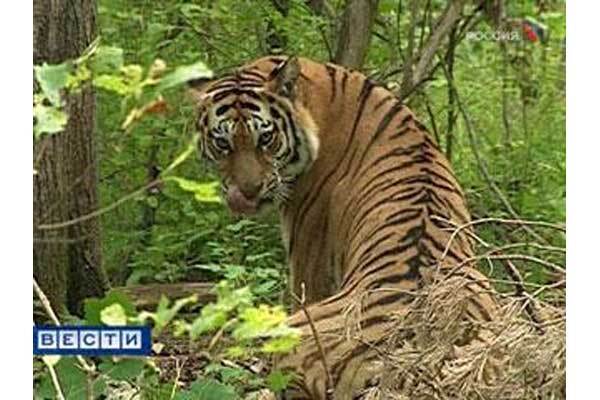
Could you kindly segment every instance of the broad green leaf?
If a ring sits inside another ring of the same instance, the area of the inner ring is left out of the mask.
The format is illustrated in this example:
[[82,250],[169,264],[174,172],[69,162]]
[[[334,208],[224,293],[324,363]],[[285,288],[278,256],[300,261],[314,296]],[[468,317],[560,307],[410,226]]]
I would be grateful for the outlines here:
[[140,65],[134,64],[122,66],[121,71],[125,78],[133,84],[137,84],[141,82],[143,77],[143,69]]
[[71,65],[67,63],[64,63],[56,65],[51,65],[44,63],[43,65],[34,67],[35,75],[42,91],[53,105],[58,106],[62,104],[60,96],[60,92],[67,84],[71,69]]
[[98,369],[104,374],[115,380],[132,380],[142,373],[145,365],[145,361],[141,359],[124,359],[117,361],[107,359],[98,366]]
[[44,134],[54,134],[63,131],[68,121],[68,117],[66,113],[55,107],[51,106],[47,106],[40,104],[38,104],[33,107],[33,114],[35,119],[34,130],[34,135],[36,139],[40,137]]
[[[87,400],[87,378],[85,373],[79,366],[74,357],[62,357],[59,362],[54,366],[62,389],[65,396],[66,400]],[[45,399],[55,399],[55,391],[49,376],[45,375],[38,386],[35,391],[38,396]],[[102,393],[106,387],[104,376],[100,376],[93,381],[93,387],[94,393]]]
[[252,304],[252,293],[248,287],[232,290],[227,281],[223,281],[216,285],[217,295],[217,302],[208,304],[204,306],[199,317],[194,320],[190,329],[190,335],[193,340],[200,335],[207,332],[213,331],[220,328],[228,322],[228,318],[235,309],[244,309],[248,307]]
[[213,74],[206,66],[203,62],[199,62],[194,64],[185,66],[178,67],[172,72],[164,76],[161,80],[158,86],[158,90],[161,91],[187,82],[191,80],[203,78],[212,78]]
[[285,373],[279,370],[277,370],[270,373],[267,377],[268,388],[275,392],[280,392],[287,388],[287,387],[292,380],[294,375]]
[[155,325],[153,331],[154,334],[158,334],[168,325],[181,309],[187,305],[197,302],[198,296],[194,295],[184,298],[176,300],[172,306],[170,306],[170,302],[168,298],[163,295],[159,301],[156,312],[143,312],[139,314],[138,319],[142,324],[145,320],[150,319],[154,321]]
[[242,311],[240,318],[243,322],[234,330],[233,334],[234,338],[241,340],[253,339],[268,336],[271,331],[285,322],[287,316],[284,310],[280,307],[272,307],[265,305],[261,305],[257,308],[248,308]]
[[223,326],[227,321],[228,314],[227,311],[220,308],[215,304],[210,303],[203,308],[199,317],[195,319],[190,328],[190,335],[192,339],[198,338],[201,334],[213,331]]
[[298,332],[294,331],[290,331],[289,334],[277,337],[270,339],[264,343],[262,347],[262,351],[266,353],[285,353],[289,352],[295,348],[300,342],[300,336]]
[[126,96],[132,93],[131,86],[127,83],[123,77],[115,75],[101,75],[94,78],[93,83],[97,88],[103,89],[110,92],[114,92],[122,96]]
[[118,73],[123,66],[123,49],[117,47],[107,46],[99,46],[96,51],[92,59],[91,66],[92,71],[96,74],[103,74]]
[[84,64],[80,64],[75,70],[74,72],[70,74],[67,81],[67,85],[66,85],[68,89],[76,89],[80,87],[83,83],[87,81],[92,77],[92,73],[88,67]]
[[101,318],[101,312],[107,307],[113,304],[117,304],[121,305],[127,316],[132,318],[136,313],[135,307],[128,297],[122,293],[114,291],[110,291],[103,299],[94,298],[86,299],[84,303],[84,312],[85,320],[88,325],[98,325],[102,323]]
[[216,285],[218,300],[217,304],[223,309],[229,312],[237,308],[241,309],[249,307],[252,303],[252,293],[249,287],[245,287],[233,290],[230,287],[227,281],[223,281]]
[[247,349],[245,347],[241,346],[233,346],[228,348],[227,347],[226,353],[228,357],[239,359],[243,359],[247,357],[249,353]]
[[181,189],[193,193],[196,200],[200,202],[216,203],[220,203],[221,199],[219,195],[219,182],[217,181],[203,183],[179,177],[168,177],[168,180],[171,180],[177,183]]
[[122,305],[118,303],[114,303],[104,308],[101,312],[100,315],[101,322],[107,325],[114,326],[121,326],[126,325],[127,321],[127,317],[126,312]]
[[177,394],[174,399],[177,400],[235,400],[239,398],[234,389],[230,386],[225,385],[211,379],[202,378],[198,378],[190,387],[189,391],[182,392]]
[[196,149],[194,144],[193,143],[189,143],[186,149],[179,155],[175,159],[168,167],[164,170],[163,175],[168,173],[171,171],[187,159]]

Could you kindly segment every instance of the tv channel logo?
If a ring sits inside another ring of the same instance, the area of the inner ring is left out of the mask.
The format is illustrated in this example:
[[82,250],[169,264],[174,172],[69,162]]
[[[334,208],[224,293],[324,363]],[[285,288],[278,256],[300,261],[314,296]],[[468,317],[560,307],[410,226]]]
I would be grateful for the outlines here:
[[96,356],[109,355],[149,355],[151,351],[151,336],[150,327],[145,326],[34,326],[33,353],[37,355],[92,355]]

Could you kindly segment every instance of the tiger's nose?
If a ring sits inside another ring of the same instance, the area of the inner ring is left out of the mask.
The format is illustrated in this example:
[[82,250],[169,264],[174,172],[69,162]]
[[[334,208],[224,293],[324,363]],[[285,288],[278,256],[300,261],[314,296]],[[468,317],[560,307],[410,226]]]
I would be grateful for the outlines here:
[[238,185],[239,189],[246,199],[250,200],[255,199],[258,195],[262,187],[262,183],[245,183],[245,184]]

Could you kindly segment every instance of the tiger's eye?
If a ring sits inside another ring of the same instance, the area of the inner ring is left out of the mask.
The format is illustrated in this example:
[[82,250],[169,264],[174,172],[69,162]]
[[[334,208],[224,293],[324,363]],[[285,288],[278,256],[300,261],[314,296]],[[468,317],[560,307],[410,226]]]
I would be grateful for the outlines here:
[[218,137],[219,138],[213,138],[213,141],[215,145],[219,150],[226,151],[230,149],[229,143],[226,139]]
[[272,130],[268,130],[270,131],[265,131],[261,133],[258,140],[258,144],[261,146],[265,147],[269,145],[272,140],[274,135]]

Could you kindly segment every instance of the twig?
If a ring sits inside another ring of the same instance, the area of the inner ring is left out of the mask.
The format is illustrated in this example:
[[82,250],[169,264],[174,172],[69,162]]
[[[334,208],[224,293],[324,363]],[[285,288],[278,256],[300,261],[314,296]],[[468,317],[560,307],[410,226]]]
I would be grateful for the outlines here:
[[65,400],[65,396],[64,395],[54,367],[50,362],[44,362],[44,363],[48,369],[52,382],[53,385],[55,389],[57,398],[59,400]]
[[424,95],[425,104],[427,113],[428,113],[432,128],[436,141],[439,145],[441,143],[440,136],[438,131],[437,124],[435,119],[435,115],[432,109],[430,100],[428,96]]
[[[449,250],[452,243],[458,234],[463,230],[473,226],[485,223],[492,223],[513,224],[523,226],[539,226],[549,228],[566,232],[566,228],[562,225],[550,223],[542,221],[532,221],[520,219],[509,219],[489,217],[471,221],[457,227],[452,233],[440,258],[440,261],[444,259],[448,253]],[[453,223],[448,220],[432,214],[431,218],[449,223]]]
[[513,283],[516,289],[516,295],[521,297],[526,295],[527,299],[525,303],[525,310],[530,316],[536,328],[540,333],[544,333],[544,329],[541,327],[542,319],[539,314],[538,306],[535,298],[530,295],[526,290],[523,284],[524,281],[519,271],[516,267],[510,260],[506,260],[506,262],[502,263],[505,267],[507,273],[514,282]]
[[127,201],[132,199],[142,194],[146,191],[160,182],[160,178],[159,178],[121,198],[109,205],[82,216],[69,220],[57,223],[41,224],[37,226],[37,230],[51,230],[65,228],[100,216],[116,208]]
[[487,254],[470,257],[465,259],[458,264],[457,263],[457,267],[461,267],[471,262],[487,258],[493,260],[519,260],[533,262],[549,268],[554,270],[562,274],[566,274],[566,270],[562,267],[556,264],[540,259],[540,258],[523,254],[490,254],[493,252],[488,252]]
[[[413,55],[410,46],[407,61],[407,65],[400,92],[402,98],[406,98],[411,89],[426,76],[429,74],[429,67],[437,51],[448,34],[456,22],[460,20],[462,11],[464,4],[464,0],[454,0],[449,2],[443,13],[439,18],[437,22],[436,27],[429,36],[427,41],[420,51],[418,55]],[[416,17],[414,14],[411,23],[411,28],[414,29],[413,24],[416,24]]]
[[159,177],[153,180],[142,187],[127,195],[107,206],[96,210],[92,212],[67,221],[47,224],[41,224],[36,227],[39,230],[49,230],[65,228],[100,216],[116,208],[127,201],[134,198],[161,183],[163,178],[189,157],[195,150],[194,140],[191,140],[186,150],[181,153],[171,164],[164,169]]
[[[55,325],[60,326],[61,324],[59,319],[54,311],[48,298],[38,284],[35,278],[33,278],[33,288],[47,315]],[[94,400],[93,387],[93,380],[96,369],[94,364],[90,364],[81,356],[79,354],[76,358],[81,369],[86,373],[87,395],[88,400]]]
[[179,382],[184,363],[185,364],[186,360],[183,360],[180,366],[179,359],[179,358],[175,357],[175,363],[176,375],[173,384],[170,397],[168,399],[173,400],[176,394],[177,390],[177,386]]
[[47,315],[52,321],[55,325],[59,326],[60,322],[53,309],[48,298],[39,286],[35,278],[33,278],[33,287],[36,294],[41,303]]
[[327,361],[326,355],[324,351],[317,331],[312,318],[306,306],[305,288],[305,284],[303,281],[301,284],[301,297],[299,298],[296,294],[292,292],[292,296],[294,300],[298,303],[306,318],[308,322],[317,346],[320,356],[322,364],[326,374],[327,385],[326,394],[326,398],[330,399],[333,394],[333,382],[330,371]]

